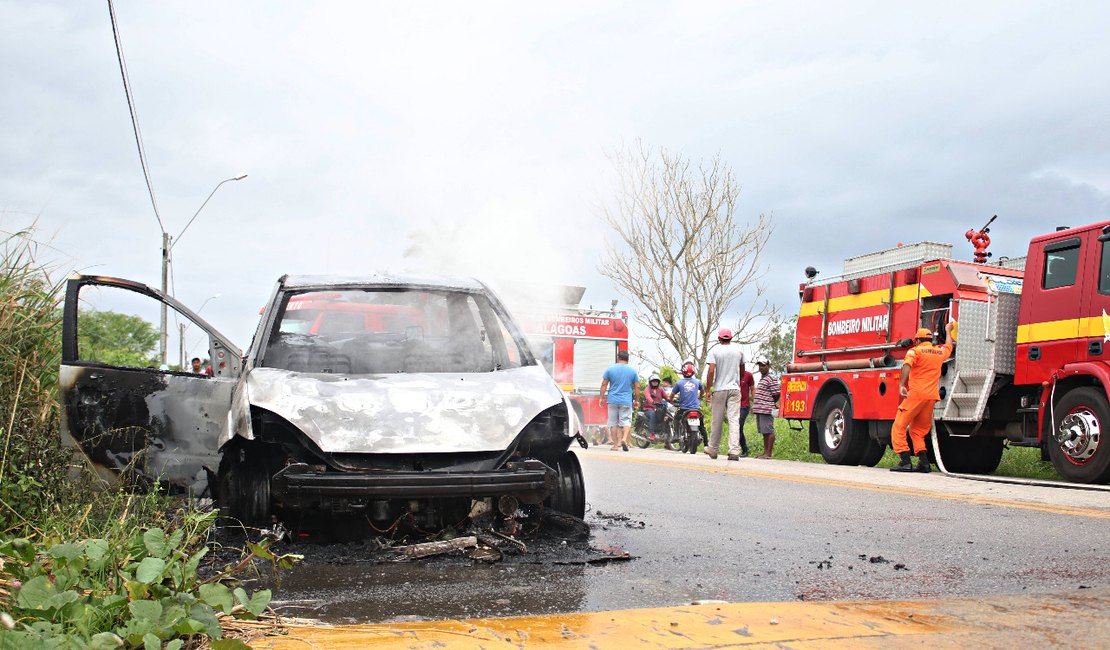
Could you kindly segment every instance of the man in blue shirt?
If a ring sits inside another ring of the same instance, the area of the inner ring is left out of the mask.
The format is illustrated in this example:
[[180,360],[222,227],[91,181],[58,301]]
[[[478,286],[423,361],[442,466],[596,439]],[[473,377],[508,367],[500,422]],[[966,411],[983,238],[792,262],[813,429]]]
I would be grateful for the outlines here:
[[[705,389],[702,383],[695,377],[695,370],[693,362],[687,361],[679,368],[683,378],[676,383],[671,394],[671,401],[678,401],[678,412],[676,416],[682,427],[688,426],[685,419],[685,414],[689,411],[700,410],[701,401],[704,396]],[[692,450],[685,444],[680,445],[682,452],[688,451],[692,454],[697,452],[697,443],[695,438]],[[704,426],[700,427],[703,442],[706,440]]]
[[704,389],[702,383],[694,377],[695,371],[692,363],[687,362],[682,365],[681,372],[684,378],[676,383],[672,391],[672,401],[677,399],[679,409],[686,410],[695,410],[700,409],[700,404]]
[[[611,450],[623,449],[629,451],[632,411],[637,402],[640,389],[640,381],[637,371],[628,364],[629,354],[625,349],[617,352],[617,362],[607,368],[604,372],[600,390],[603,402],[608,402],[608,425],[610,429]],[[620,445],[616,444],[618,430],[620,434]]]

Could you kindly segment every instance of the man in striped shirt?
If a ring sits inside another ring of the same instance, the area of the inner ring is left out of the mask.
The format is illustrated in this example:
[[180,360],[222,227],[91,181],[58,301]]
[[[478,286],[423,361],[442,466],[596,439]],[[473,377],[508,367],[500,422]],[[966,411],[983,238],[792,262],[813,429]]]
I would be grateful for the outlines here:
[[774,417],[773,413],[780,396],[780,384],[770,371],[770,363],[765,357],[756,361],[761,378],[755,389],[755,395],[750,412],[756,414],[757,430],[764,438],[764,453],[756,458],[771,459],[775,439],[774,428]]

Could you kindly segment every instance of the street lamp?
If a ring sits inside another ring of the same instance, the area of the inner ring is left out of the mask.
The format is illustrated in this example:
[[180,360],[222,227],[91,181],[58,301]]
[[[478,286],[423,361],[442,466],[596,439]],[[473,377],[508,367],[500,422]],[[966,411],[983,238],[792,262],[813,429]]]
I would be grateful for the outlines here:
[[[161,277],[161,290],[164,295],[168,295],[168,268],[170,263],[172,248],[196,218],[215,193],[224,183],[241,180],[247,177],[247,173],[220,181],[213,189],[176,238],[172,238],[163,228],[162,233],[162,254]],[[167,364],[167,345],[168,341],[167,322],[167,306],[163,301],[160,312],[160,355],[162,364]]]
[[[180,368],[183,372],[187,369],[185,364],[187,352],[185,337],[186,330],[189,325],[186,323],[179,323],[179,336]],[[204,301],[196,312],[198,316],[207,304],[212,300],[221,298],[221,294],[217,293]]]

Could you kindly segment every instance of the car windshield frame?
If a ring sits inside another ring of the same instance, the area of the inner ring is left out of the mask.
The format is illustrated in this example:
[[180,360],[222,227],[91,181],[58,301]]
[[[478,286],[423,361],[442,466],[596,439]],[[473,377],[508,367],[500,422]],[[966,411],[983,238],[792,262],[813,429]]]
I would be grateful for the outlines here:
[[280,292],[277,310],[266,335],[259,366],[297,372],[354,375],[433,373],[486,373],[536,364],[517,327],[495,298],[486,292],[444,287],[377,286],[338,288],[319,287],[291,289]]

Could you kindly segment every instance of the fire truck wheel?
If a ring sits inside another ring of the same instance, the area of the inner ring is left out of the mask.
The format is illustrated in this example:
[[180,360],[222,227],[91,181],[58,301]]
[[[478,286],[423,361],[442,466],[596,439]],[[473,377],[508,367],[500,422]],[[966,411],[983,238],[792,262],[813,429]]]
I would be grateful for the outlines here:
[[821,455],[827,463],[837,465],[858,465],[866,450],[865,445],[871,442],[865,433],[857,430],[853,423],[851,406],[844,394],[834,394],[825,401],[817,424],[818,432],[818,443]]
[[546,507],[583,519],[585,514],[585,497],[584,478],[580,463],[573,452],[567,451],[558,460],[555,468],[558,474],[556,490],[549,496],[546,502]]
[[938,432],[938,440],[941,450],[941,455],[945,468],[948,472],[966,474],[990,474],[996,470],[1000,462],[1003,451],[1003,439],[992,437],[957,437]]
[[860,465],[869,467],[873,467],[878,464],[885,454],[887,446],[871,439],[869,444],[865,446],[865,449],[858,463]]
[[1102,438],[1103,429],[1110,431],[1110,407],[1105,396],[1096,388],[1082,387],[1071,391],[1064,395],[1054,409],[1054,427],[1047,442],[1053,466],[1068,481],[1084,483],[1110,483],[1110,440]]

